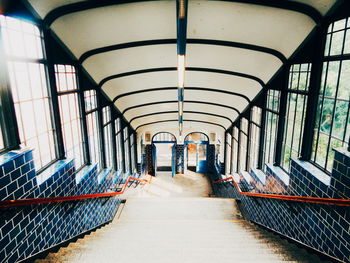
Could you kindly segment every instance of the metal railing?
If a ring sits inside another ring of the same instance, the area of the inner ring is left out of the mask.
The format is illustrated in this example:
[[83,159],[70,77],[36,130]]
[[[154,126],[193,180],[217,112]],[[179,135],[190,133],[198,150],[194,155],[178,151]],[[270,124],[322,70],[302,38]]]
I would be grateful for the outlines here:
[[258,193],[244,192],[242,191],[239,185],[231,175],[230,177],[229,177],[214,181],[212,181],[213,184],[230,181],[232,181],[239,195],[249,196],[259,198],[264,198],[275,199],[292,201],[296,202],[313,203],[329,205],[344,206],[350,206],[350,200],[348,199],[340,199],[322,198],[316,197],[298,196],[275,194]]
[[8,200],[0,201],[0,208],[6,208],[22,206],[34,205],[52,203],[66,202],[71,201],[89,199],[96,198],[111,197],[123,194],[128,186],[131,180],[132,182],[129,186],[135,181],[148,183],[151,180],[144,179],[140,179],[130,176],[129,176],[124,184],[124,185],[120,191],[107,193],[87,194],[82,195],[66,196],[57,197],[37,198],[22,199],[12,200]]

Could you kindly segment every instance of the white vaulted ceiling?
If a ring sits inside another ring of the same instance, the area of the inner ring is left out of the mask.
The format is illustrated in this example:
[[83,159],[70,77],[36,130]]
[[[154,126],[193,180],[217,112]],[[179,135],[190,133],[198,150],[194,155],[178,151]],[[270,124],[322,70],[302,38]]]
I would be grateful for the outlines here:
[[[258,1],[233,1],[189,0],[188,8],[185,89],[184,118],[184,130],[222,131],[230,125],[264,87],[285,62],[296,50],[316,26],[319,21],[331,8],[337,0],[284,0],[285,6],[281,4],[274,5],[277,1],[272,0]],[[176,1],[103,1],[103,5],[97,1],[67,0],[27,0],[84,67],[99,86],[115,104],[134,128],[140,127],[138,132],[146,129],[164,131],[177,129],[177,108]]]

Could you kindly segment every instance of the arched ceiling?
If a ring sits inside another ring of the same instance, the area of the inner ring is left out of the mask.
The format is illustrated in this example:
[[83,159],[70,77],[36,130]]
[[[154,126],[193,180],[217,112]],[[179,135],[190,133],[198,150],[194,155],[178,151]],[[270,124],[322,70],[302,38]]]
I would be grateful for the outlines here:
[[[184,131],[197,127],[207,130],[222,132],[222,129],[228,128],[232,123],[301,44],[336,2],[336,0],[236,0],[217,1],[209,0],[189,0],[187,18],[187,40],[184,115]],[[176,4],[175,0],[144,1],[110,0],[90,1],[76,0],[27,0],[46,23],[70,50],[99,86],[109,97],[135,129],[174,130],[178,118],[177,109]]]

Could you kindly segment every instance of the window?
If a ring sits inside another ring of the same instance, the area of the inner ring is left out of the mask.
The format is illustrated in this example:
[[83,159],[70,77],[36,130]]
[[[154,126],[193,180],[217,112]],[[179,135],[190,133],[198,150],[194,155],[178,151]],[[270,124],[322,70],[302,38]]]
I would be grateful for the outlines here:
[[101,160],[100,156],[99,137],[98,120],[98,116],[96,96],[96,91],[94,90],[87,90],[89,91],[84,91],[84,96],[86,112],[87,130],[88,134],[89,148],[91,163],[94,164],[98,164],[98,168],[100,168],[100,160]]
[[111,111],[110,106],[107,106],[102,109],[103,127],[104,143],[105,147],[104,148],[105,152],[105,156],[106,168],[112,168],[113,166],[113,159],[112,140],[112,128]]
[[232,137],[231,134],[227,133],[226,136],[226,165],[225,169],[227,173],[230,173],[231,167],[231,155],[232,151],[231,146]]
[[132,172],[135,171],[136,167],[135,153],[135,149],[134,134],[131,134],[130,137],[130,144],[131,154],[131,158]]
[[130,168],[130,153],[129,142],[128,127],[125,127],[123,131],[124,135],[124,144],[125,162],[125,169],[127,173],[131,173]]
[[242,118],[240,124],[240,132],[239,151],[239,169],[240,171],[244,170],[244,172],[247,168],[246,165],[247,161],[247,157],[248,141],[248,121],[246,118]]
[[322,79],[318,103],[318,107],[316,115],[316,120],[313,147],[312,161],[325,170],[331,171],[334,158],[333,148],[342,147],[348,147],[350,134],[350,120],[349,115],[350,89],[349,85],[350,81],[350,62],[349,58],[350,50],[350,19],[348,18],[333,23],[329,26],[325,51],[325,56],[323,66]]
[[290,67],[289,79],[286,111],[286,119],[283,139],[282,152],[282,160],[281,164],[282,168],[289,172],[290,168],[290,159],[299,157],[301,151],[302,139],[304,128],[305,115],[307,102],[307,96],[309,88],[309,84],[311,71],[311,64],[297,64]]
[[232,138],[233,136],[232,145],[232,156],[231,173],[237,173],[238,171],[238,145],[239,129],[235,126],[233,127],[233,131]]
[[75,158],[75,165],[78,170],[84,163],[83,146],[81,122],[81,118],[79,104],[79,96],[76,81],[76,77],[75,68],[70,65],[55,65],[55,73],[56,85],[58,94],[58,98],[60,113],[62,128],[63,138],[65,150],[66,158]]
[[276,148],[277,132],[278,116],[279,110],[280,92],[275,90],[268,90],[267,96],[267,100],[265,120],[265,139],[263,151],[264,159],[263,157],[264,163],[274,163],[275,149]]
[[29,147],[34,149],[33,154],[36,169],[40,170],[56,159],[54,140],[54,132],[51,117],[51,107],[47,81],[46,62],[43,51],[41,34],[38,28],[33,24],[9,17],[0,16],[0,24],[2,28],[2,34],[7,63],[9,73],[10,83],[19,130],[20,139],[23,146]]
[[251,124],[250,133],[249,141],[250,139],[249,150],[249,168],[257,168],[258,166],[258,162],[259,150],[260,142],[261,122],[261,108],[254,106],[251,111],[251,119],[250,126]]
[[116,135],[115,133],[116,139],[116,144],[117,150],[116,148],[117,160],[117,169],[119,170],[123,170],[123,159],[124,161],[122,146],[122,134],[120,118],[119,118],[115,120],[115,127]]

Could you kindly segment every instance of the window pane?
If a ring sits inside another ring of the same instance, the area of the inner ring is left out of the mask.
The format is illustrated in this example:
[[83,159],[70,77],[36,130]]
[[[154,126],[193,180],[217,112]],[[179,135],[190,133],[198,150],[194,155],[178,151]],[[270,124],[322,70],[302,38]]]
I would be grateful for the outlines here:
[[[348,148],[350,132],[349,130],[350,78],[350,61],[341,55],[350,53],[350,38],[349,17],[335,22],[329,26],[327,37],[327,42],[331,43],[331,51],[329,55],[339,55],[335,61],[328,62],[324,62],[323,69],[321,88],[319,99],[319,104],[317,110],[315,132],[313,144],[312,160],[317,164],[326,170],[331,171],[333,163],[334,155],[333,149],[337,147]],[[324,55],[328,55],[327,50]],[[345,41],[343,39],[346,34]]]
[[232,156],[232,160],[231,173],[237,173],[238,171],[238,163],[237,165],[238,159],[238,137],[239,131],[237,127],[234,127],[233,130],[233,139]]
[[20,137],[22,145],[34,149],[36,152],[34,156],[39,159],[35,159],[36,168],[39,169],[46,165],[50,162],[55,159],[55,151],[53,143],[53,130],[51,120],[49,102],[49,98],[47,94],[47,88],[46,81],[41,81],[46,79],[45,69],[43,64],[37,63],[22,62],[8,61],[8,67],[10,79],[10,85],[12,90],[15,95],[14,100],[16,116],[19,123],[20,133]]
[[97,112],[95,111],[90,113],[86,116],[87,122],[88,135],[89,147],[91,162],[93,164],[98,164],[98,170],[100,167],[100,158],[99,143],[98,138],[99,138],[97,122]]
[[226,156],[226,168],[225,168],[228,174],[229,172],[230,174],[231,166],[231,156],[232,150],[231,145],[232,139],[231,135],[227,133],[226,136],[226,154],[225,152]]
[[84,94],[85,108],[87,112],[93,110],[97,108],[96,91],[94,90],[86,90],[88,91],[84,91]]
[[239,154],[239,168],[241,172],[241,170],[245,170],[247,169],[246,164],[247,158],[248,144],[248,140],[247,136],[248,132],[248,120],[242,117],[240,125],[240,129]]
[[274,113],[267,111],[266,114],[266,122],[265,133],[264,154],[264,162],[273,164],[274,160],[275,149],[276,145],[277,129],[278,115]]
[[129,142],[128,129],[126,126],[123,131],[124,135],[124,146],[125,160],[125,166],[126,172],[127,172],[131,173],[130,168],[130,155]]

